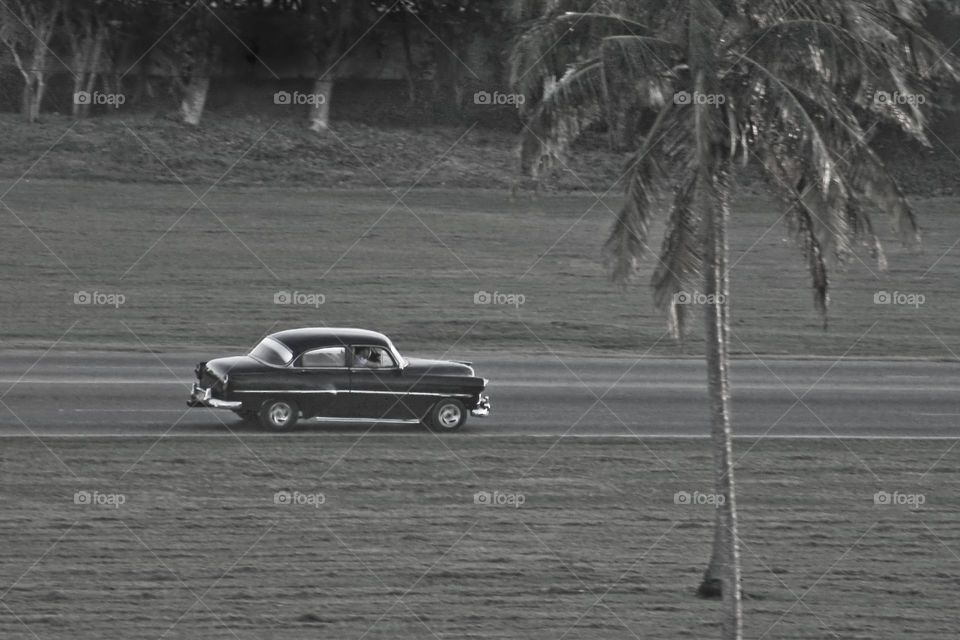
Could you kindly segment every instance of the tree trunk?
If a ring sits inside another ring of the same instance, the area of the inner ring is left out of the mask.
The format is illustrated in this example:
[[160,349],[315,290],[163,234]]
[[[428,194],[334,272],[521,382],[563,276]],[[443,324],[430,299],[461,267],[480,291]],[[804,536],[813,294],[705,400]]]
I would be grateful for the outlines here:
[[180,112],[184,123],[194,126],[198,126],[202,117],[210,81],[209,77],[204,76],[202,77],[191,77],[187,83],[183,86],[183,96],[181,102]]
[[[92,51],[88,57],[87,73],[85,90],[91,97],[94,91],[96,78],[99,72],[100,61],[102,57],[103,45],[105,37],[105,26],[99,25]],[[89,116],[90,108],[90,102],[82,105],[79,113],[80,117],[85,118]]]
[[403,11],[403,19],[400,26],[402,39],[402,45],[404,53],[405,67],[405,77],[407,82],[408,96],[408,105],[412,107],[416,104],[416,69],[413,58],[410,37],[410,31],[409,12]]
[[40,103],[45,92],[45,84],[43,74],[35,71],[25,75],[25,83],[22,96],[21,110],[21,114],[27,123],[34,123],[39,119],[40,109]]
[[330,101],[332,97],[333,81],[325,77],[316,79],[313,91],[314,99],[309,105],[309,112],[310,130],[318,133],[322,133],[327,131],[329,123],[329,115]]
[[[46,56],[55,26],[63,10],[64,0],[57,0],[45,7],[32,7],[30,3],[21,3],[12,7],[5,7],[6,11],[12,14],[12,19],[25,27],[31,36],[26,42],[21,42],[17,36],[6,33],[0,42],[9,50],[15,67],[19,70],[25,81],[22,97],[21,114],[28,123],[37,122],[45,89]],[[32,45],[31,55],[26,56],[26,48],[30,46]]]
[[[706,300],[705,317],[705,354],[711,421],[711,435],[717,502],[717,509],[712,556],[698,593],[715,591],[719,581],[722,600],[722,637],[726,640],[740,640],[742,636],[741,582],[732,453],[732,434],[730,420],[730,393],[728,371],[729,325],[728,311],[729,293],[726,231],[729,203],[729,150],[725,148],[722,126],[718,124],[714,105],[696,104],[694,109],[697,149],[698,174],[695,194],[696,206],[703,212],[704,280]],[[695,73],[694,91],[706,96],[712,88],[707,85],[705,72],[700,70]]]
[[93,48],[93,42],[88,25],[81,26],[71,25],[68,21],[66,30],[72,56],[73,86],[73,99],[71,107],[71,115],[75,118],[85,117],[89,112],[89,101],[79,99],[82,91],[86,91],[90,95],[90,89],[86,88],[88,84],[87,80]]
[[85,78],[83,72],[74,72],[73,91],[73,98],[71,106],[71,113],[72,117],[77,118],[82,117],[83,109],[81,108],[87,105],[81,102],[78,97],[83,88]]
[[34,122],[33,96],[32,79],[30,76],[25,76],[25,83],[23,88],[21,104],[21,115],[25,121],[25,122],[30,123]]
[[31,116],[31,122],[35,122],[39,120],[42,101],[45,94],[46,85],[44,73],[37,73],[36,80],[36,87],[32,106],[33,110]]
[[715,479],[715,491],[719,497],[714,533],[714,540],[710,563],[698,592],[702,595],[721,595],[724,604],[723,638],[738,639],[742,637],[741,581],[732,446],[732,431],[730,421],[730,395],[728,371],[729,322],[727,309],[729,290],[726,233],[727,205],[724,201],[719,207],[709,207],[705,218],[706,236],[704,260],[705,264],[705,292],[708,303],[706,311],[706,355],[708,392],[711,415],[711,434]]
[[455,120],[462,111],[464,104],[464,87],[457,67],[462,65],[451,50],[439,43],[434,50],[437,57],[437,65],[433,80],[433,86],[434,94],[438,96],[448,95],[446,117],[451,120]]

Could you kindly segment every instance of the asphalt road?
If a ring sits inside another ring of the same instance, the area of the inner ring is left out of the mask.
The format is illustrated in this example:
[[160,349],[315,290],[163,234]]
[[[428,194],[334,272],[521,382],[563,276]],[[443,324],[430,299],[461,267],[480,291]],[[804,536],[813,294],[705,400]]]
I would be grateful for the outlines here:
[[[703,363],[698,360],[536,356],[497,356],[487,354],[471,357],[478,374],[492,380],[488,389],[494,407],[489,418],[471,418],[464,431],[471,434],[591,435],[706,435],[709,431]],[[0,351],[0,435],[155,435],[255,433],[230,412],[185,407],[195,362],[224,354],[158,354],[115,352],[62,352]],[[960,363],[915,361],[797,360],[735,360],[731,371],[735,433],[742,435],[799,436],[960,436]],[[363,434],[369,426],[303,423],[299,431]],[[379,433],[417,433],[423,430],[416,426],[376,426]]]

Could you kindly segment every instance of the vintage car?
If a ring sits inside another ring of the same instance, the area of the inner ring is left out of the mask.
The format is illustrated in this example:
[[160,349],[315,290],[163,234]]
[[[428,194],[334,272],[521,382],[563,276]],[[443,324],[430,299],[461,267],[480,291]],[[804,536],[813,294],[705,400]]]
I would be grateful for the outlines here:
[[483,393],[488,381],[476,376],[469,362],[431,360],[403,357],[385,335],[368,330],[335,328],[302,328],[277,332],[265,337],[247,355],[221,358],[199,363],[188,405],[230,409],[245,419],[258,419],[265,428],[282,431],[292,428],[301,417],[326,421],[380,423],[422,423],[437,430],[452,431],[462,427],[469,415],[486,416],[490,409],[489,399]]

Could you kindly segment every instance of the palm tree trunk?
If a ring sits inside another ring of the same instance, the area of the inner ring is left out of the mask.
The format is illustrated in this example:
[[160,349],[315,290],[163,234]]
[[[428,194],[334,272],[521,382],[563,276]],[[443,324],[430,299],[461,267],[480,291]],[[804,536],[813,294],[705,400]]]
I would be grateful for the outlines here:
[[[726,225],[728,214],[728,206],[725,198],[706,207],[705,226],[705,292],[708,303],[706,314],[706,355],[708,392],[711,416],[711,435],[716,489],[718,503],[711,560],[699,590],[701,594],[719,591],[723,601],[723,638],[739,640],[742,636],[741,576],[738,542],[734,475],[732,455],[732,433],[730,421],[730,392],[728,370],[729,327],[728,312],[729,280],[727,274],[727,256]],[[725,168],[719,168],[712,180],[725,180]]]
[[[696,132],[698,173],[695,191],[695,205],[703,212],[704,280],[706,300],[705,319],[705,354],[711,421],[711,438],[717,499],[717,512],[711,561],[698,592],[715,589],[719,580],[722,601],[722,639],[727,640],[740,640],[742,636],[742,612],[740,562],[738,546],[732,452],[732,434],[730,420],[730,394],[728,370],[729,330],[728,310],[729,294],[726,229],[729,210],[729,178],[730,168],[729,149],[725,147],[723,130],[715,106],[699,103],[693,106]],[[705,70],[700,68],[694,74],[694,92],[707,96],[711,91]]]

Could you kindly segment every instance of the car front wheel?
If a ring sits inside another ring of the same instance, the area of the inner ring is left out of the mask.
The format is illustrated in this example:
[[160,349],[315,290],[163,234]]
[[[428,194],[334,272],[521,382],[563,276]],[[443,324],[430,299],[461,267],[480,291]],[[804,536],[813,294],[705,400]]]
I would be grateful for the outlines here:
[[290,429],[296,424],[298,417],[298,409],[295,403],[285,400],[268,400],[261,408],[259,415],[261,425],[265,428],[277,431],[282,431]]
[[467,416],[467,412],[462,402],[454,398],[445,398],[437,403],[430,412],[429,426],[440,431],[454,431],[458,429],[466,422]]

